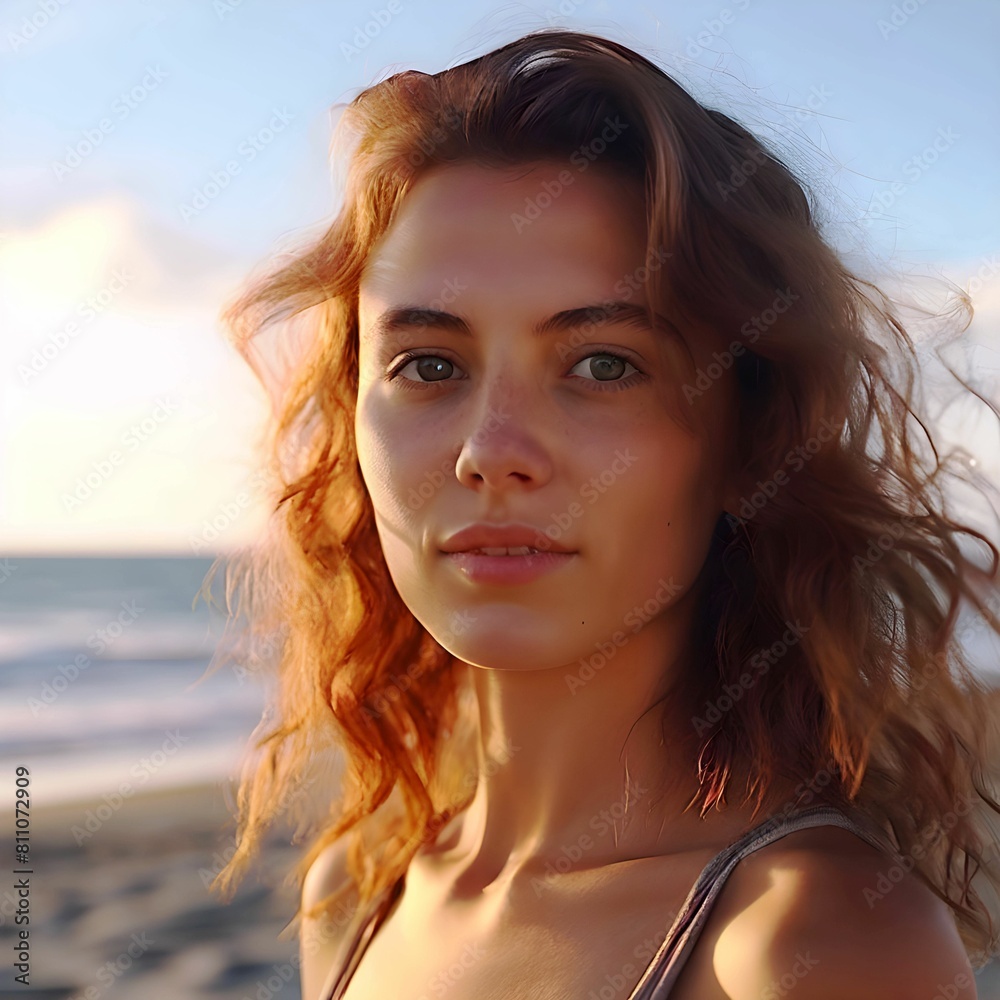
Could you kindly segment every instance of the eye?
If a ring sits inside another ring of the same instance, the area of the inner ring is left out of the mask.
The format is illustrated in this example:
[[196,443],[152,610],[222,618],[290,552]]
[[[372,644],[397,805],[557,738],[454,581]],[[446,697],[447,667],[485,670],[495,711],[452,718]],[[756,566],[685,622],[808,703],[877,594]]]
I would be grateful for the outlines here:
[[[448,374],[457,369],[455,365],[447,359],[437,355],[429,354],[417,354],[409,351],[387,374],[386,378],[390,381],[397,379],[408,368],[412,365],[419,374],[420,378],[403,378],[404,383],[414,383],[418,386],[431,384],[435,382],[449,381]],[[429,376],[426,382],[424,376]]]
[[616,389],[629,386],[638,380],[630,375],[627,379],[614,377],[621,373],[623,365],[631,369],[637,376],[644,377],[626,357],[609,351],[602,351],[587,356],[573,366],[574,369],[583,366],[587,366],[582,370],[598,377],[586,380],[598,383],[594,388],[603,389],[605,384],[610,388]]
[[[570,372],[583,366],[582,373],[574,376],[588,383],[595,391],[607,391],[627,388],[646,378],[626,357],[611,351],[604,350],[586,356],[571,367]],[[400,384],[407,388],[424,389],[438,383],[461,380],[448,377],[456,371],[462,371],[454,363],[442,356],[430,353],[407,352],[385,376],[387,381],[394,381],[403,375]],[[622,371],[622,365],[632,369],[633,374],[625,378],[617,377]],[[417,377],[412,378],[403,374],[412,366]]]

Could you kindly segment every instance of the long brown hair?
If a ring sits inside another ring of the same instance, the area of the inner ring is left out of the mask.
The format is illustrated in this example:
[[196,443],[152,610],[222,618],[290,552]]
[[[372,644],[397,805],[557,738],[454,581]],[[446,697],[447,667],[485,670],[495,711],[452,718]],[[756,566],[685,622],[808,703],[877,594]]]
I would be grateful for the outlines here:
[[[950,518],[944,487],[951,480],[971,481],[959,452],[941,456],[918,405],[918,357],[893,299],[848,269],[820,230],[804,186],[770,149],[729,117],[700,103],[651,61],[620,44],[588,34],[548,28],[440,73],[401,72],[361,92],[346,108],[337,137],[351,140],[343,205],[328,230],[250,284],[224,314],[235,343],[275,395],[275,418],[266,449],[273,471],[274,510],[267,536],[226,564],[227,608],[253,635],[279,635],[270,730],[255,743],[260,758],[245,770],[239,790],[238,849],[212,886],[230,895],[279,810],[318,754],[329,750],[343,757],[343,785],[315,827],[295,875],[300,879],[323,848],[351,832],[349,867],[364,902],[398,878],[418,849],[470,803],[477,778],[470,771],[472,716],[462,666],[413,618],[394,588],[383,558],[352,435],[358,382],[358,285],[364,262],[416,179],[430,168],[469,161],[495,166],[556,159],[579,171],[595,158],[644,185],[650,253],[667,254],[668,265],[643,274],[649,306],[681,326],[715,328],[731,345],[714,363],[737,370],[741,469],[753,486],[735,515],[720,518],[707,561],[698,621],[699,670],[681,678],[699,755],[697,806],[703,814],[731,793],[736,761],[750,761],[744,801],[761,803],[778,774],[799,780],[799,805],[817,788],[862,810],[884,830],[917,875],[951,906],[969,953],[981,962],[998,942],[986,895],[1000,887],[990,810],[1000,813],[991,766],[989,692],[965,659],[957,614],[967,604],[976,610],[976,629],[996,634],[998,550],[984,533]],[[251,345],[266,329],[291,330],[293,319],[305,333],[298,357],[284,375],[265,365]],[[685,397],[712,390],[716,372],[691,370]],[[961,544],[978,542],[989,558],[983,567]],[[807,625],[789,639],[790,622]]]

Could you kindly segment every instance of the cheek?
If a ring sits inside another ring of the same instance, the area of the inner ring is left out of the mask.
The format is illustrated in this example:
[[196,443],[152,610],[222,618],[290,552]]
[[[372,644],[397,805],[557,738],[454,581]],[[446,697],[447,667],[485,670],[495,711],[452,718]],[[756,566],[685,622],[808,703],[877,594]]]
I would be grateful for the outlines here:
[[415,542],[420,539],[419,525],[423,522],[429,504],[447,482],[447,456],[440,452],[438,435],[416,431],[413,420],[370,395],[359,397],[355,428],[359,464],[376,516],[387,553],[404,538]]
[[398,430],[380,409],[367,398],[359,398],[355,429],[359,466],[376,514],[393,522],[405,519],[405,505],[399,502],[401,482],[406,477],[408,464],[413,460],[412,450],[402,447]]
[[401,445],[391,424],[382,419],[368,407],[363,412],[359,399],[359,414],[355,429],[359,466],[373,508],[375,524],[386,565],[398,592],[405,596],[409,590],[408,581],[415,572],[413,551],[407,541],[414,537],[416,512],[406,501],[406,480],[410,474],[409,465],[413,460],[413,453]]
[[[699,444],[687,436],[676,433],[665,434],[661,431],[660,441],[668,440],[671,444],[654,444],[655,438],[647,438],[645,448],[640,442],[631,450],[637,459],[621,479],[621,495],[616,500],[614,487],[608,490],[608,521],[614,518],[624,536],[616,559],[623,560],[625,570],[631,565],[638,589],[655,589],[661,577],[687,588],[692,584],[703,564],[718,515],[716,490],[711,466]],[[630,486],[626,478],[630,473],[634,477]]]

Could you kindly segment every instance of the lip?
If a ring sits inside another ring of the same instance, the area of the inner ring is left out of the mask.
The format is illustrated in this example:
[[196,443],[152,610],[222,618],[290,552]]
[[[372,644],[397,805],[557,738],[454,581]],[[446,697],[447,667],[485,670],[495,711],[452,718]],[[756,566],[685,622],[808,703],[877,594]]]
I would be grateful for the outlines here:
[[470,580],[477,583],[514,585],[528,583],[571,563],[577,558],[578,552],[541,552],[525,555],[507,556],[487,555],[465,551],[443,552],[446,559]]
[[[541,529],[524,523],[494,524],[480,522],[466,527],[448,537],[441,545],[441,552],[451,564],[468,579],[476,583],[513,585],[528,583],[573,562],[578,554],[568,546],[552,539]],[[488,555],[472,551],[480,548],[513,547],[530,546],[540,551],[526,555]]]
[[[441,551],[447,554],[468,553],[474,549],[497,547],[517,547],[528,546],[539,550],[539,554],[574,554],[575,550],[570,547],[552,539],[542,530],[530,525],[518,523],[504,524],[475,523],[448,536],[440,546]],[[531,558],[535,556],[482,556],[478,558],[514,560]]]

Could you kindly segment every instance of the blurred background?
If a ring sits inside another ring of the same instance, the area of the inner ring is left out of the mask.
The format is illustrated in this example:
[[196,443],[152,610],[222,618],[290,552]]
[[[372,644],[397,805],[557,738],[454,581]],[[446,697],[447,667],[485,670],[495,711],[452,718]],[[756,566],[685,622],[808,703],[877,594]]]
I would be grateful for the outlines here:
[[[789,0],[557,0],[503,5],[393,0],[330,2],[243,0],[8,0],[0,11],[0,683],[0,753],[6,774],[21,764],[30,770],[34,831],[32,995],[71,996],[299,997],[296,944],[277,936],[294,911],[296,894],[279,882],[298,852],[281,833],[232,906],[221,907],[205,886],[233,852],[222,783],[233,777],[263,706],[266,688],[254,656],[196,686],[221,635],[220,616],[194,597],[213,560],[251,541],[266,519],[255,451],[269,411],[266,394],[225,338],[218,315],[253,270],[331,221],[340,201],[327,153],[339,108],[375,81],[408,67],[434,73],[548,24],[592,31],[619,40],[658,62],[698,96],[755,129],[810,181],[831,239],[863,274],[920,285],[936,304],[945,277],[969,293],[977,314],[951,361],[996,402],[1000,351],[1000,193],[993,178],[1000,155],[1000,7],[991,0],[793,2]],[[997,421],[981,403],[972,408],[937,371],[928,340],[921,346],[943,441],[961,446],[973,474],[1000,483]],[[1000,682],[997,651],[973,623],[965,630],[970,654],[991,683]],[[0,889],[0,932],[11,935],[16,896]],[[1000,976],[990,967],[980,977],[980,997],[1000,997]],[[958,498],[969,518],[994,527],[971,494]]]

